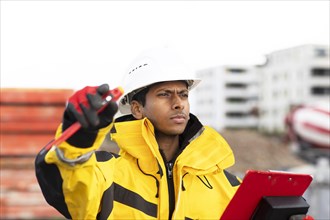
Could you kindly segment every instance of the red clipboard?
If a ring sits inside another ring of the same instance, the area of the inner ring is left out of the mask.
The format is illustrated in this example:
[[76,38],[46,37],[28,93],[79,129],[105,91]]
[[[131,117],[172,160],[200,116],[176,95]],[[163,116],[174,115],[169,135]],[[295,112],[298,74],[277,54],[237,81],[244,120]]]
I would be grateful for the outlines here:
[[263,197],[266,196],[302,196],[310,184],[313,179],[311,175],[307,174],[300,174],[287,172],[275,171],[266,171],[248,170],[240,186],[225,210],[220,219],[221,220],[231,220],[235,219],[246,220],[251,218],[254,211]]

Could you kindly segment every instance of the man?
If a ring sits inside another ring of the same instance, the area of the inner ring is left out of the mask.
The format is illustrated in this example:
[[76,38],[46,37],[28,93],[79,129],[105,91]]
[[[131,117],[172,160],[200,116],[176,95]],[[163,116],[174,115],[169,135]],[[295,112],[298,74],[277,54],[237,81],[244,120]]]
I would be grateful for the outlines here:
[[[49,150],[43,149],[36,158],[36,174],[41,188],[48,203],[53,206],[67,218],[78,219],[219,219],[224,210],[240,184],[239,179],[224,170],[234,164],[234,155],[226,142],[214,129],[202,125],[190,111],[189,100],[189,91],[199,83],[185,67],[177,56],[168,49],[163,49],[148,52],[137,58],[128,72],[124,85],[124,94],[119,101],[120,114],[112,124],[113,117],[117,109],[117,104],[111,101],[98,117],[96,113],[102,105],[102,97],[110,90],[106,84],[96,87],[87,87],[76,92],[68,101],[67,107],[64,113],[63,122],[58,128],[57,137],[74,122],[78,120],[83,127],[65,142]],[[103,151],[97,151],[109,131],[113,141],[117,143],[120,149],[119,155]]]

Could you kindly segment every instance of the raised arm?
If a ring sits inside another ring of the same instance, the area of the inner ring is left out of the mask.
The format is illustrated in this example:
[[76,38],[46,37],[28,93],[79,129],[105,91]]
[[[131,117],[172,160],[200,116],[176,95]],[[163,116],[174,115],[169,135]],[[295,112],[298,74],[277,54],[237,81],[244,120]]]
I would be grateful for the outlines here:
[[[46,147],[41,150],[37,156],[35,162],[36,175],[43,194],[47,202],[54,207],[67,218],[74,219],[95,219],[103,215],[106,210],[102,210],[102,200],[106,191],[112,183],[112,175],[111,168],[114,168],[114,160],[111,154],[106,152],[99,152],[95,153],[104,140],[105,136],[110,130],[113,117],[117,110],[117,106],[114,100],[109,102],[104,102],[104,98],[108,95],[109,87],[106,83],[97,87],[86,87],[76,92],[68,99],[68,103],[64,112],[62,124],[58,127],[55,138],[58,139],[66,129],[70,129],[71,126],[78,121],[82,127],[65,141],[56,146],[50,148]],[[107,163],[107,172],[104,172],[104,163]],[[101,112],[98,111],[102,108]]]

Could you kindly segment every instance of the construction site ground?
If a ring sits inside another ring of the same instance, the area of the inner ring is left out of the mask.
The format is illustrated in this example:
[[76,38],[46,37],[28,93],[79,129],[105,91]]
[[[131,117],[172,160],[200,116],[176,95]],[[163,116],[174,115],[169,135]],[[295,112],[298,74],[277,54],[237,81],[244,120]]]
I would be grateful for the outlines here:
[[249,169],[260,170],[287,170],[291,168],[305,165],[308,163],[293,153],[288,142],[286,142],[283,136],[277,135],[269,135],[263,134],[252,129],[229,129],[219,132],[227,141],[231,147],[234,153],[236,161],[234,166],[228,169],[232,172],[241,176]]

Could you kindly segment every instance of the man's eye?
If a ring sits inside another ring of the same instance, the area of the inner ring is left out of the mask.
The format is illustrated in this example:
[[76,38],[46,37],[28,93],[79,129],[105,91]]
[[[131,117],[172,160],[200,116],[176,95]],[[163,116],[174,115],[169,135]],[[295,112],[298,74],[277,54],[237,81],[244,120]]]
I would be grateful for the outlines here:
[[187,98],[189,97],[189,94],[187,93],[182,93],[181,96]]
[[168,93],[159,93],[158,96],[168,96]]

